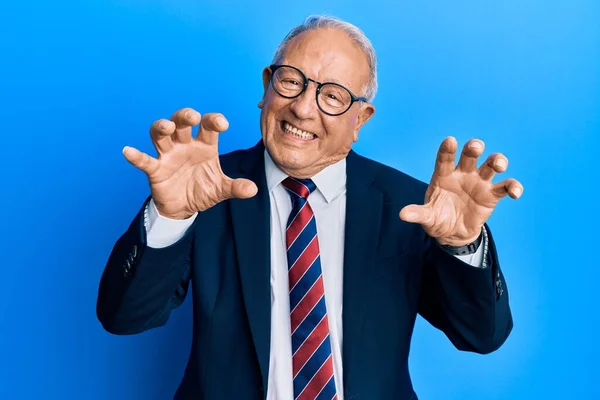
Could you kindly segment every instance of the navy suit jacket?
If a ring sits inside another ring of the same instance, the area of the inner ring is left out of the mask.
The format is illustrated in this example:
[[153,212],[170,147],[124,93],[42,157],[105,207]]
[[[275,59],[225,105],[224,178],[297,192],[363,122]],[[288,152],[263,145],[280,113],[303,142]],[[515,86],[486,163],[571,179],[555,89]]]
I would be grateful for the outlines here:
[[[254,198],[228,200],[200,213],[184,237],[169,247],[158,249],[147,247],[142,207],[127,230],[116,242],[105,267],[99,287],[97,315],[106,331],[121,335],[135,334],[164,325],[173,309],[182,303],[190,287],[193,293],[193,341],[187,367],[174,399],[264,399],[267,392],[270,344],[270,205],[264,170],[264,145],[260,142],[250,149],[235,151],[221,156],[222,170],[232,178],[245,177],[257,183],[258,193]],[[343,385],[346,399],[416,399],[408,369],[409,348],[417,314],[445,333],[454,346],[461,350],[482,353],[493,352],[506,340],[513,326],[506,287],[489,227],[489,268],[472,267],[447,253],[417,224],[409,224],[399,219],[399,212],[406,204],[423,204],[426,184],[394,169],[363,157],[351,151],[347,157],[347,200],[343,285]]]

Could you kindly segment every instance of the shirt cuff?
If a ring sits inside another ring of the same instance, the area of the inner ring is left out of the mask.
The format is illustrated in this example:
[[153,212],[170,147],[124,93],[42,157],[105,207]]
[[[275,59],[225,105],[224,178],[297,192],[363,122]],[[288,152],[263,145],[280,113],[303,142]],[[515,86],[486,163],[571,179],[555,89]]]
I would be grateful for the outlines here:
[[175,243],[182,238],[193,223],[198,213],[194,213],[191,217],[181,220],[171,219],[160,215],[152,198],[145,208],[144,217],[144,223],[147,235],[147,245],[152,248],[162,248],[167,247]]

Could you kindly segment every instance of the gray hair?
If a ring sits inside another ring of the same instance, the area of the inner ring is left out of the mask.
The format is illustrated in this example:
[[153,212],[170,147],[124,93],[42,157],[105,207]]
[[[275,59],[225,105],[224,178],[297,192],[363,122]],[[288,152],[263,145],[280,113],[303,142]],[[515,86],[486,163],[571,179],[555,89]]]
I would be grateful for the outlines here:
[[304,32],[320,28],[333,28],[341,30],[345,33],[361,47],[367,56],[370,70],[370,78],[364,89],[364,96],[370,103],[375,96],[378,87],[377,78],[377,59],[375,51],[370,41],[361,29],[350,23],[330,16],[310,15],[302,24],[297,26],[288,33],[278,47],[273,58],[273,64],[279,63],[283,57],[286,47],[290,40]]

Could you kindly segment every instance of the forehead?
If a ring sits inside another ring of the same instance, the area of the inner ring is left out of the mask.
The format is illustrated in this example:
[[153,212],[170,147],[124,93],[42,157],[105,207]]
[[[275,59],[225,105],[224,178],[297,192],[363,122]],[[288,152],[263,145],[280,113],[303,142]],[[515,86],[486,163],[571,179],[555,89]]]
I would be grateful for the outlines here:
[[282,63],[291,65],[300,69],[310,78],[322,82],[334,82],[339,83],[347,87],[356,95],[362,95],[361,90],[368,81],[370,74],[367,56],[360,46],[342,31],[338,29],[326,28],[320,28],[304,32],[291,40],[286,47],[283,57]]

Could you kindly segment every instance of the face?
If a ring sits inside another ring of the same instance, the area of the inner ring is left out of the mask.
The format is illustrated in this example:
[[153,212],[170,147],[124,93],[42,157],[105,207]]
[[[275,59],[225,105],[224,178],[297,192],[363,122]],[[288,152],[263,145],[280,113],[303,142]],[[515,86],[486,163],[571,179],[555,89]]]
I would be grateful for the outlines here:
[[[271,71],[268,67],[263,72],[264,96],[258,106],[262,109],[260,118],[263,141],[273,160],[286,174],[299,178],[310,178],[324,168],[346,157],[352,145],[358,138],[358,133],[363,124],[374,114],[374,106],[361,102],[355,102],[347,112],[338,116],[329,116],[320,110],[316,102],[316,93],[317,85],[310,81],[306,91],[296,98],[288,99],[277,94],[270,85]],[[363,96],[370,74],[367,56],[362,49],[341,31],[334,29],[317,29],[300,34],[290,41],[280,63],[293,66],[299,69],[310,79],[320,82],[333,82],[343,85],[358,97]]]

